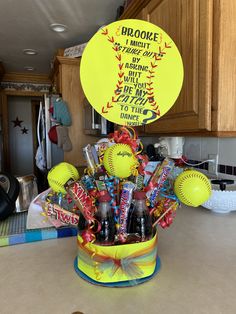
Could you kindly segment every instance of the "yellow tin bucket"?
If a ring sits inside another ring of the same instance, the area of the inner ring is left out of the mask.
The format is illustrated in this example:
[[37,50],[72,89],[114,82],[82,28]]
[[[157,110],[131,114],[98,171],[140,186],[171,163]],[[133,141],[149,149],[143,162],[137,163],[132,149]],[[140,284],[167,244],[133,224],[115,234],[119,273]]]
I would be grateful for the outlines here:
[[[104,284],[110,284],[126,282],[135,283],[142,279],[149,278],[157,271],[157,260],[159,264],[157,253],[157,242],[158,238],[157,233],[152,239],[148,241],[137,243],[112,246],[102,246],[91,243],[83,244],[83,240],[81,236],[78,236],[78,255],[75,262],[75,268],[81,277],[93,283]],[[160,266],[158,265],[158,271]]]

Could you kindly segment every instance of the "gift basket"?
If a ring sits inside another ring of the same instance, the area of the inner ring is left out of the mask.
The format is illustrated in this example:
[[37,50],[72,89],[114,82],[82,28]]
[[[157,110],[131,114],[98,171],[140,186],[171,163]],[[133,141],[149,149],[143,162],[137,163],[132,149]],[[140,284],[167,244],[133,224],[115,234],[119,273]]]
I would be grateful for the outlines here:
[[[160,224],[165,227],[171,224],[178,202],[171,189],[171,184],[167,187],[165,182],[174,164],[172,160],[166,160],[161,164],[155,163],[152,167],[153,172],[144,171],[148,168],[149,163],[146,156],[141,154],[141,143],[135,133],[124,127],[109,136],[109,141],[101,141],[93,146],[87,145],[84,149],[84,153],[88,167],[85,174],[81,178],[80,183],[76,183],[69,190],[76,203],[83,211],[80,215],[78,241],[78,256],[76,260],[76,269],[81,276],[93,282],[114,285],[125,284],[129,285],[139,280],[143,281],[158,271],[160,264],[157,254],[157,234],[156,225]],[[167,193],[160,196],[159,190],[169,189]],[[149,201],[146,200],[149,195]]]
[[[87,166],[84,173],[80,177],[75,167],[65,162],[59,164],[50,170],[48,177],[49,184],[53,191],[48,194],[44,207],[45,215],[54,221],[54,225],[69,224],[78,226],[78,254],[75,261],[75,269],[80,276],[90,282],[102,285],[115,286],[127,286],[140,283],[150,279],[157,273],[160,267],[160,260],[157,253],[158,233],[158,227],[167,228],[172,224],[177,209],[181,201],[188,204],[192,200],[191,206],[198,206],[197,199],[202,203],[209,195],[209,187],[204,175],[194,170],[185,170],[177,166],[174,160],[166,158],[161,162],[149,161],[147,156],[143,153],[142,144],[133,128],[122,127],[105,139],[101,139],[93,145],[88,144],[83,150]],[[194,189],[198,197],[191,197]],[[183,186],[190,180],[187,188]]]
[[109,139],[103,139],[94,145],[88,144],[83,150],[87,165],[85,172],[79,179],[75,168],[70,164],[62,163],[52,168],[48,175],[48,181],[53,190],[47,197],[44,209],[47,216],[63,223],[78,225],[78,254],[75,264],[75,268],[80,275],[90,281],[102,284],[117,285],[128,285],[148,279],[158,271],[160,263],[157,253],[157,243],[158,239],[157,226],[168,227],[172,222],[179,202],[173,191],[173,181],[171,177],[171,172],[174,167],[174,161],[166,158],[163,162],[149,162],[147,156],[142,153],[142,143],[138,138],[134,129],[123,127],[109,135]]
[[183,64],[178,50],[171,38],[161,29],[149,22],[137,20],[122,20],[103,27],[89,41],[82,56],[80,72],[83,91],[94,109],[107,120],[122,126],[107,137],[82,148],[87,166],[80,178],[74,166],[63,162],[51,169],[48,175],[49,184],[53,191],[48,197],[45,206],[45,215],[56,222],[78,225],[78,235],[77,239],[78,251],[74,266],[79,276],[92,283],[107,286],[129,286],[147,281],[157,273],[160,267],[160,260],[157,253],[158,227],[166,228],[171,225],[180,202],[197,207],[206,200],[210,193],[210,184],[203,174],[193,170],[189,173],[178,167],[175,161],[167,157],[161,161],[149,161],[143,150],[143,144],[132,127],[154,122],[168,111],[174,103],[181,89],[183,78]]

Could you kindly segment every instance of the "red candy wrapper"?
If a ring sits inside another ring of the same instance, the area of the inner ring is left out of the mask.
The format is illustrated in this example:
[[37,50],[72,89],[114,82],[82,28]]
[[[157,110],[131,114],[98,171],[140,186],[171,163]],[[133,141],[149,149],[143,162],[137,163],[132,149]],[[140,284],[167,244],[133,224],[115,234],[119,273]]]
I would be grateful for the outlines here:
[[66,188],[71,197],[82,214],[87,221],[93,221],[94,219],[94,214],[96,210],[93,199],[91,198],[86,190],[83,185],[79,182],[75,182],[71,184]]
[[46,207],[46,212],[49,217],[55,217],[55,219],[60,220],[62,223],[70,225],[74,225],[77,226],[79,221],[79,216],[62,208],[58,205],[49,203]]

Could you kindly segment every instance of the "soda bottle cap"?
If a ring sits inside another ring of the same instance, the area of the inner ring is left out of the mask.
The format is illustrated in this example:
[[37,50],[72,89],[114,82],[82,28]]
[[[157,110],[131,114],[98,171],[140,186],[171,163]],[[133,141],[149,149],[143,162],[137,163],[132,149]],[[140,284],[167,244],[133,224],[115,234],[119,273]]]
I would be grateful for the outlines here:
[[146,198],[146,192],[142,191],[134,191],[134,199],[138,200],[142,200]]
[[112,198],[111,197],[107,191],[105,193],[101,195],[98,199],[99,202],[107,202],[111,201]]

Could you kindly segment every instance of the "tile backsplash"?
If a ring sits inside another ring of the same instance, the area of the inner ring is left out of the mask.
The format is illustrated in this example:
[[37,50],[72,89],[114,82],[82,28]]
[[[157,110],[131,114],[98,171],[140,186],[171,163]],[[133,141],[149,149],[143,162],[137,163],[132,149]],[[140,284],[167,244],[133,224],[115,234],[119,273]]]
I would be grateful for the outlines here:
[[[190,163],[197,163],[209,159],[208,156],[210,154],[218,154],[218,178],[232,179],[236,181],[236,138],[222,138],[200,137],[186,137],[183,151],[185,156],[192,162]],[[200,169],[205,169],[207,173],[208,163],[203,163],[205,164],[199,166]]]
[[[208,154],[218,154],[218,178],[231,179],[236,180],[236,138],[195,137],[185,137],[185,143],[183,149],[183,153],[187,158],[191,164],[195,164],[208,159]],[[152,136],[154,137],[145,137],[141,138],[145,148],[147,144],[153,144],[158,142],[158,137]],[[207,162],[194,168],[200,169],[207,174],[208,172],[208,162]]]

